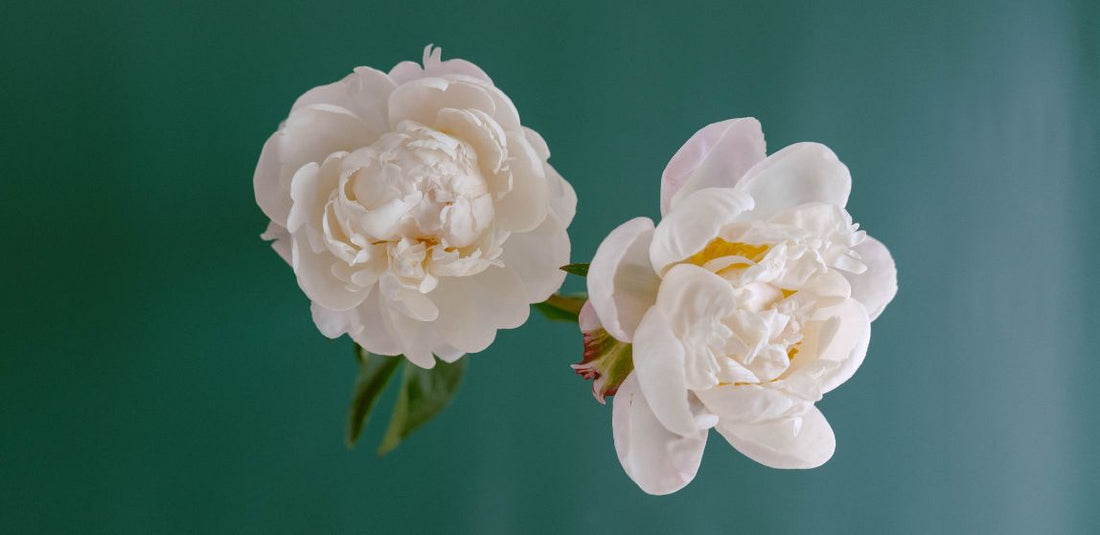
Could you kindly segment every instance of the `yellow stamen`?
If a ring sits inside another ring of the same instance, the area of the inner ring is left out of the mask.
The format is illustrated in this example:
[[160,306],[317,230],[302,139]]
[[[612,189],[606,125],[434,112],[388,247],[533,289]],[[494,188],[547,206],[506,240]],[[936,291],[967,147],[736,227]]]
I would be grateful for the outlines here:
[[[758,262],[762,260],[770,248],[768,245],[753,245],[741,242],[729,242],[721,238],[714,238],[702,250],[685,259],[686,263],[702,266],[715,259],[733,256],[739,256],[754,262]],[[736,268],[747,267],[751,264],[740,262],[726,266],[717,272],[720,273]]]

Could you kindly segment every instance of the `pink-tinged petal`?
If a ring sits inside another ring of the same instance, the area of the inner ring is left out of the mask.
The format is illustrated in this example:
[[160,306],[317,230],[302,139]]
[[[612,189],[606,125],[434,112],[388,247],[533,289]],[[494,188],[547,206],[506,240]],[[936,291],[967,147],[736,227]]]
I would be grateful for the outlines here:
[[292,265],[300,287],[311,300],[328,309],[339,311],[349,310],[359,305],[369,293],[369,288],[360,288],[354,287],[336,277],[333,270],[334,263],[340,262],[326,251],[315,252],[301,234],[294,234],[292,238]]
[[852,377],[865,358],[870,338],[870,321],[863,306],[855,299],[845,299],[838,304],[818,309],[803,329],[803,338],[798,352],[780,382],[783,387],[796,392],[810,399],[815,399],[832,390]]
[[491,267],[477,274],[467,277],[448,277],[441,280],[439,286],[429,294],[441,311],[434,323],[440,341],[464,352],[475,353],[486,349],[494,340],[498,329],[507,329],[519,327],[528,319],[530,308],[523,282],[516,272],[506,267]]
[[668,431],[657,419],[639,388],[637,379],[633,373],[621,385],[614,399],[612,420],[614,441],[617,455],[628,476],[645,492],[655,495],[665,495],[679,490],[693,480],[700,464],[707,437],[707,430],[698,430],[685,437]]
[[[473,109],[463,109],[445,108],[438,112],[435,122],[437,128],[471,145],[476,150],[478,163],[486,177],[490,179],[501,171],[507,156],[507,138],[505,132],[493,118],[484,111]],[[490,185],[490,189],[494,191],[501,189],[500,185]]]
[[630,342],[641,319],[656,300],[660,279],[653,270],[649,258],[649,249],[654,231],[654,224],[649,218],[639,217],[626,222],[615,229],[600,244],[591,263],[587,278],[589,300],[607,331],[618,340]]
[[866,310],[870,321],[874,321],[883,311],[896,295],[898,289],[897,282],[897,272],[894,260],[886,247],[880,242],[868,236],[865,240],[853,249],[860,257],[860,261],[868,268],[862,273],[858,274],[846,273],[845,275],[851,285],[851,293],[852,297],[862,303]]
[[818,202],[844,207],[847,202],[851,188],[851,179],[849,170],[828,147],[818,143],[805,142],[790,145],[771,155],[748,170],[742,180],[737,185],[737,189],[751,196],[755,204],[752,214],[754,218],[768,218],[785,209],[807,203]]
[[784,469],[806,469],[818,467],[830,459],[835,451],[835,437],[830,425],[815,406],[811,406],[801,415],[759,424],[738,424],[720,421],[716,428],[734,448],[751,459],[768,467]]
[[[659,311],[668,323],[671,334],[677,340],[699,339],[722,335],[728,328],[722,321],[734,312],[736,305],[734,290],[728,282],[711,271],[692,264],[681,264],[671,268],[662,280],[655,306],[649,312]],[[735,371],[720,368],[713,355],[698,344],[683,345],[684,356],[680,368],[686,387],[691,390],[707,390],[720,384],[719,373]],[[643,388],[648,387],[645,376],[641,377]],[[636,333],[636,346],[640,343]]]
[[559,268],[569,262],[570,244],[567,233],[555,214],[549,213],[540,226],[530,232],[511,234],[504,244],[501,258],[505,266],[515,271],[519,276],[526,290],[524,294],[528,303],[538,303],[546,300],[560,288],[567,274]]
[[694,436],[700,428],[691,410],[688,390],[685,378],[685,349],[672,330],[670,321],[660,309],[653,307],[645,314],[635,333],[633,348],[633,361],[635,373],[641,389],[656,417],[667,430],[682,436]]
[[713,187],[733,187],[752,166],[766,157],[766,146],[760,123],[754,118],[736,118],[708,125],[692,136],[672,158],[662,174],[661,191],[661,213],[666,214],[676,202],[698,190]]
[[746,212],[753,209],[753,199],[737,189],[731,188],[711,188],[698,191],[677,203],[676,207],[667,214],[656,228],[650,250],[650,260],[653,268],[659,275],[672,265],[683,261],[702,249],[722,231],[723,226],[736,220]]
[[568,227],[576,214],[577,196],[573,187],[548,163],[543,166],[547,180],[550,208],[552,212],[556,214],[563,227]]
[[441,48],[429,45],[424,49],[423,66],[411,61],[405,61],[398,64],[390,71],[389,76],[398,83],[403,83],[427,76],[437,77],[451,75],[467,76],[492,84],[491,79],[484,71],[472,63],[461,59],[452,59],[445,61],[441,61]]
[[728,424],[752,424],[770,421],[803,413],[811,404],[806,400],[793,396],[789,393],[763,385],[725,385],[706,390],[695,391],[695,394],[708,410],[718,416],[719,420]]
[[273,221],[271,221],[260,239],[272,242],[271,246],[277,253],[287,264],[291,264],[291,249],[290,234],[284,227]]
[[270,219],[285,226],[291,203],[289,192],[291,178],[303,165],[322,162],[328,156],[337,152],[348,151],[371,144],[380,135],[348,109],[331,105],[316,104],[303,107],[294,111],[280,130],[271,136],[265,144],[253,178],[254,188],[257,203]]
[[411,318],[399,311],[395,310],[387,303],[383,302],[381,312],[384,324],[387,328],[399,342],[402,354],[414,365],[427,369],[433,368],[435,364],[435,358],[433,353],[436,348],[445,344],[437,334],[434,322],[422,322]]
[[[343,314],[353,314],[343,320],[348,328],[347,332],[356,343],[368,351],[375,354],[392,356],[401,354],[403,350],[400,341],[388,327],[382,302],[384,298],[379,291],[373,291],[359,306]],[[315,309],[314,318],[320,327],[318,315]],[[321,315],[327,315],[333,313],[329,311]],[[314,304],[314,310],[318,305]]]
[[378,136],[388,130],[388,97],[397,85],[383,72],[367,67],[358,67],[341,81],[311,89],[299,97],[294,104],[292,111],[314,105],[331,105],[350,110]]
[[521,133],[511,131],[507,133],[509,157],[509,168],[511,175],[511,189],[495,205],[495,222],[502,229],[514,232],[529,232],[542,223],[549,211],[549,191],[543,163],[538,157],[534,150]]
[[435,78],[423,78],[398,86],[390,95],[388,104],[390,126],[396,128],[401,121],[410,120],[425,125],[434,127],[437,116],[442,109],[449,108],[483,111],[494,118],[496,106],[493,98],[488,92],[493,89],[476,83]]

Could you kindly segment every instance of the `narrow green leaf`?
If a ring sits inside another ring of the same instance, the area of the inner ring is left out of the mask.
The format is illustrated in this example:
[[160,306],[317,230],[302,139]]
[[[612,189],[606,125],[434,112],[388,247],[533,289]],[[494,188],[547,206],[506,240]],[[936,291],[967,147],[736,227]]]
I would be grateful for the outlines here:
[[399,356],[387,356],[373,355],[356,345],[356,354],[360,367],[360,371],[354,389],[349,409],[346,442],[349,449],[355,444],[362,432],[373,408],[386,386],[404,359]]
[[579,313],[584,304],[587,300],[587,294],[583,293],[578,294],[564,295],[554,294],[545,302],[534,304],[535,309],[542,313],[549,319],[553,321],[564,321],[573,323],[577,323]]
[[410,363],[406,363],[398,399],[386,433],[378,450],[378,455],[383,455],[394,449],[398,445],[413,431],[430,420],[449,404],[456,393],[464,372],[466,359],[462,359],[450,364],[438,360],[432,369],[424,369]]
[[586,277],[588,273],[590,264],[586,263],[573,263],[560,267],[561,270],[571,274],[576,275],[583,277]]

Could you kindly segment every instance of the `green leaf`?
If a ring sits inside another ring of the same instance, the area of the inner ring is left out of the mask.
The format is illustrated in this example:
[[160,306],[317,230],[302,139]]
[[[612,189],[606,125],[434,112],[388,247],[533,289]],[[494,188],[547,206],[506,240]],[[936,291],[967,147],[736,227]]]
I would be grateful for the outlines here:
[[404,359],[399,356],[387,356],[373,355],[356,345],[356,354],[360,367],[359,375],[354,388],[351,402],[349,407],[346,443],[350,449],[357,441],[370,415],[372,409],[397,369]]
[[586,263],[573,263],[560,267],[561,270],[571,274],[576,275],[583,277],[586,277],[588,273],[590,264]]
[[448,405],[455,394],[463,376],[466,359],[462,358],[454,363],[437,362],[432,369],[424,369],[410,363],[406,363],[398,399],[386,433],[378,450],[378,455],[383,455],[394,449],[398,445],[413,431],[427,422]]
[[554,294],[547,301],[534,304],[535,309],[539,311],[552,321],[564,321],[573,323],[577,323],[579,313],[584,304],[587,300],[587,294],[583,293],[562,296],[564,295]]

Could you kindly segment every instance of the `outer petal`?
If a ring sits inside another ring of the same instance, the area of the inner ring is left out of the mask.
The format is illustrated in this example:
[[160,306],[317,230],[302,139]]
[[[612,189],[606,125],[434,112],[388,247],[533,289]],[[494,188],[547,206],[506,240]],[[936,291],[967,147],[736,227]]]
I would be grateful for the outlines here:
[[389,96],[389,125],[394,128],[403,120],[411,120],[424,125],[433,126],[439,111],[445,108],[468,109],[480,110],[494,117],[496,105],[489,92],[492,88],[477,83],[439,78],[423,78],[398,86]]
[[706,442],[707,430],[699,430],[688,436],[682,436],[668,431],[654,415],[640,389],[635,374],[631,374],[622,384],[614,398],[612,422],[615,446],[618,457],[626,473],[645,492],[656,495],[669,494],[682,488],[694,478],[698,469]]
[[550,213],[539,227],[530,232],[517,234],[511,234],[503,246],[504,251],[501,257],[506,267],[510,268],[518,274],[526,290],[525,294],[527,303],[536,303],[544,301],[560,288],[567,274],[558,268],[568,263],[570,254],[570,242],[564,227],[555,214]]
[[[383,316],[384,310],[382,302],[384,298],[379,291],[374,291],[355,309],[348,311],[354,315],[346,319],[349,334],[356,343],[365,349],[373,353],[392,356],[401,354],[403,350],[400,341],[395,334],[388,326],[387,321]],[[321,316],[329,315],[324,312],[318,314],[316,303],[314,306],[314,318],[320,327],[322,320]]]
[[645,396],[656,417],[667,430],[682,436],[694,436],[700,428],[692,415],[685,376],[684,347],[674,334],[669,319],[655,306],[644,316],[635,334],[633,350],[634,373]]
[[867,266],[867,270],[860,274],[844,273],[851,285],[852,297],[862,303],[866,310],[870,321],[874,321],[897,294],[897,273],[895,263],[887,248],[880,242],[868,236],[865,240],[854,248],[855,252],[859,254],[863,263]]
[[441,311],[434,324],[441,341],[461,351],[471,353],[482,351],[492,343],[498,329],[519,327],[528,319],[530,309],[523,282],[515,271],[506,267],[491,267],[476,275],[465,277],[450,277],[442,279],[438,287],[429,295]]
[[784,148],[752,167],[737,185],[737,189],[750,195],[756,204],[751,215],[755,218],[767,218],[784,209],[812,202],[820,202],[845,207],[851,188],[851,177],[848,169],[827,146],[808,142],[794,144]]
[[700,189],[712,187],[733,187],[749,169],[766,156],[766,147],[760,123],[754,118],[738,118],[711,124],[700,130],[687,141],[672,158],[663,173],[661,187],[661,213],[666,214],[674,203]]
[[510,172],[512,176],[511,190],[494,205],[496,223],[503,229],[515,232],[528,232],[541,224],[549,210],[549,190],[544,162],[540,160],[534,149],[520,132],[511,131],[507,133]]
[[865,358],[870,338],[870,322],[862,305],[854,299],[846,299],[840,303],[816,311],[811,322],[804,327],[801,350],[791,363],[790,367],[779,382],[784,387],[810,399],[816,399],[848,380],[857,370]]
[[734,448],[755,461],[773,468],[789,469],[800,468],[805,469],[818,467],[831,458],[835,449],[835,437],[831,427],[817,407],[810,406],[806,412],[798,416],[760,424],[737,424],[721,421],[715,427],[730,443]]
[[786,392],[763,385],[727,385],[701,391],[695,391],[696,395],[708,410],[718,416],[719,420],[729,425],[736,424],[756,424],[789,417],[803,413],[811,404],[807,401],[793,396]]
[[334,105],[351,111],[377,135],[380,135],[388,130],[387,109],[388,96],[396,86],[392,80],[384,73],[369,67],[356,67],[353,72],[338,82],[314,88],[299,97],[293,106],[292,111],[314,105]]
[[282,226],[277,223],[271,221],[260,239],[272,241],[272,247],[277,253],[287,264],[291,264],[291,245],[289,232]]
[[260,207],[271,220],[285,226],[290,207],[289,185],[292,177],[303,165],[313,162],[321,163],[330,154],[342,151],[348,151],[371,144],[380,134],[348,109],[331,105],[316,104],[299,108],[292,113],[280,130],[271,136],[265,144],[253,178],[255,196]]
[[327,309],[339,311],[348,310],[358,306],[366,297],[370,289],[349,288],[349,285],[335,276],[332,269],[335,259],[326,251],[318,253],[314,252],[308,243],[303,243],[305,237],[295,234],[291,240],[292,265],[301,289],[312,301]]
[[643,316],[655,302],[660,282],[649,260],[649,248],[653,238],[654,224],[649,218],[639,217],[624,223],[610,233],[599,246],[592,261],[587,279],[589,300],[608,333],[620,341],[631,342],[636,329]]
[[465,76],[481,80],[492,85],[491,79],[478,67],[472,63],[461,59],[453,59],[441,62],[441,48],[429,45],[424,49],[423,66],[411,61],[405,61],[398,64],[390,71],[389,76],[399,83],[403,83],[427,76],[437,77],[451,75]]
[[564,227],[568,227],[576,214],[577,196],[573,187],[549,164],[545,164],[544,169],[546,175],[550,201],[550,210],[554,212]]
[[753,209],[753,199],[734,188],[711,188],[698,191],[678,202],[676,208],[668,213],[656,228],[650,250],[650,259],[654,270],[661,275],[670,265],[680,262],[701,250],[712,240],[719,235],[725,224],[735,221],[746,212]]

